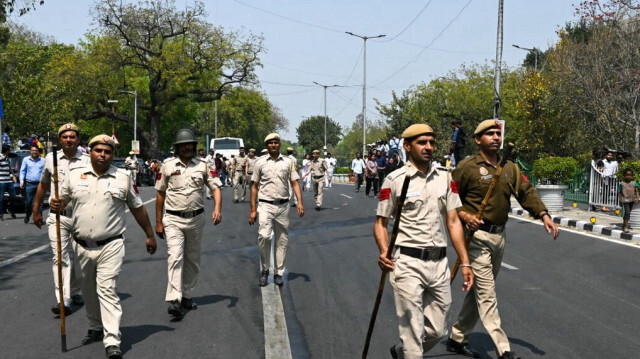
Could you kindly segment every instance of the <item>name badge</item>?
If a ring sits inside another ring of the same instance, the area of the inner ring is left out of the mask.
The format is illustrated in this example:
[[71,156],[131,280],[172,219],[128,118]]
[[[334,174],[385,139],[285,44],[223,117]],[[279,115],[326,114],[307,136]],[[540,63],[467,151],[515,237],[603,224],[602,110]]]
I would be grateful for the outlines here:
[[485,180],[488,179],[492,179],[493,175],[487,175],[480,177]]
[[89,183],[87,182],[79,182],[77,185],[77,186],[82,187],[88,187],[89,185]]
[[416,197],[420,196],[421,193],[419,192],[409,192],[411,193],[407,193],[406,197],[408,198],[412,197]]

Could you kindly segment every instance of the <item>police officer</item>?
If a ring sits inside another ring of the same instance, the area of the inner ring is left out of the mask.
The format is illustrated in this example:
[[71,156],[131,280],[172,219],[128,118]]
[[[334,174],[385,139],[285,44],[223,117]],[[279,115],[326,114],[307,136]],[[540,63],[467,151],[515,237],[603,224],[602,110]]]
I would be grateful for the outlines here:
[[136,155],[134,151],[130,151],[129,154],[129,158],[128,156],[125,160],[125,168],[130,171],[132,179],[133,179],[134,183],[138,183],[136,182],[137,176],[137,174],[139,170],[139,164]]
[[[234,174],[233,187],[233,202],[238,204],[239,198],[243,202],[245,201],[246,189],[246,172],[247,156],[245,156],[245,152],[244,147],[239,147],[239,155],[234,157],[232,160],[232,173]],[[240,198],[239,194],[240,188],[242,191],[242,195]]]
[[222,184],[218,178],[211,175],[206,162],[194,158],[197,142],[195,134],[190,129],[182,129],[177,132],[174,144],[177,157],[165,163],[161,169],[161,176],[155,187],[157,191],[156,202],[156,233],[161,238],[166,238],[168,253],[168,281],[165,300],[169,303],[168,312],[175,320],[183,317],[182,309],[190,310],[196,308],[191,296],[199,275],[203,228],[206,222],[204,214],[204,185],[212,191],[215,205],[211,218],[216,226],[221,220],[221,193],[219,188]]
[[251,191],[251,187],[253,183],[252,178],[252,177],[257,159],[256,154],[256,150],[253,148],[249,149],[249,150],[246,168],[246,176],[249,186],[249,191]]
[[[299,177],[291,160],[280,153],[280,136],[276,133],[271,133],[265,137],[264,143],[267,147],[268,154],[260,157],[256,162],[252,178],[249,224],[253,225],[259,213],[258,244],[259,248],[261,265],[261,272],[258,284],[265,287],[268,283],[272,235],[275,231],[274,270],[274,283],[279,286],[283,285],[284,263],[287,249],[289,217],[289,187],[292,187],[298,201],[297,212],[301,218],[304,214],[302,198],[298,181]],[[255,204],[259,201],[258,209]]]
[[[410,157],[406,165],[390,173],[385,180],[380,191],[374,234],[380,253],[377,261],[382,271],[391,271],[390,280],[393,288],[401,342],[392,346],[390,350],[393,358],[419,359],[446,335],[446,323],[451,302],[450,275],[446,253],[448,234],[455,249],[462,261],[463,290],[468,290],[473,283],[473,275],[464,245],[463,229],[455,210],[460,206],[460,200],[455,187],[451,186],[451,176],[447,171],[432,165],[435,148],[435,133],[427,124],[416,124],[408,127],[402,134],[405,149]],[[388,234],[387,227],[390,217],[394,215],[403,184],[407,174],[410,181],[400,220],[399,230],[392,258],[388,260]]]
[[[51,311],[56,315],[60,314],[59,286],[62,285],[63,291],[63,299],[65,315],[72,314],[71,304],[82,305],[84,302],[80,293],[81,289],[80,284],[81,274],[71,240],[72,209],[68,208],[60,214],[60,229],[62,268],[62,284],[58,280],[58,260],[57,249],[56,216],[51,210],[46,220],[48,227],[48,234],[53,255],[52,271],[54,279],[55,293],[57,304],[51,307]],[[74,123],[68,123],[61,126],[58,131],[61,148],[55,155],[57,156],[58,183],[62,184],[66,177],[72,169],[86,166],[89,162],[89,156],[85,154],[79,149],[80,139],[80,130]],[[54,172],[53,163],[53,153],[49,153],[45,158],[44,166],[38,186],[32,210],[34,223],[40,229],[43,223],[43,219],[39,209],[46,193],[51,192],[49,202],[55,194],[51,187]]]
[[125,205],[129,208],[136,221],[144,231],[146,236],[146,249],[149,254],[155,253],[157,246],[149,218],[128,171],[112,166],[114,145],[112,137],[105,135],[98,135],[90,141],[90,164],[71,169],[61,187],[59,200],[52,198],[50,202],[52,211],[58,212],[68,205],[73,209],[72,221],[74,248],[77,254],[82,272],[82,290],[85,296],[86,310],[90,328],[82,343],[86,344],[97,341],[103,337],[107,357],[113,359],[123,357],[120,349],[121,335],[119,330],[122,311],[116,288],[116,279],[121,270],[125,251],[124,239],[125,225]]
[[478,357],[478,353],[470,349],[467,340],[479,318],[494,343],[499,359],[515,359],[519,357],[511,351],[507,336],[501,327],[497,304],[497,297],[495,287],[495,279],[501,266],[506,236],[504,232],[510,206],[510,196],[513,194],[522,206],[543,221],[544,229],[555,238],[559,235],[558,227],[551,218],[532,185],[522,178],[516,164],[507,162],[480,219],[475,218],[500,160],[498,153],[502,140],[502,132],[500,122],[494,119],[482,121],[474,132],[474,139],[479,149],[478,153],[461,161],[453,172],[453,179],[458,188],[462,204],[458,209],[458,216],[474,234],[468,249],[469,260],[476,279],[476,284],[466,296],[456,323],[447,342],[447,350],[471,357]]
[[[288,157],[293,161],[294,167],[295,170],[298,171],[297,160],[293,153],[293,148],[288,146],[287,151],[287,157]],[[292,188],[290,186],[289,193],[290,203],[292,207],[298,206],[297,205],[297,198],[294,196],[292,196],[293,194]]]
[[313,158],[310,163],[309,170],[303,175],[303,179],[312,173],[312,179],[315,198],[315,209],[320,210],[323,200],[323,192],[325,184],[325,175],[328,171],[328,167],[327,162],[323,159],[319,157],[319,150],[312,150]]

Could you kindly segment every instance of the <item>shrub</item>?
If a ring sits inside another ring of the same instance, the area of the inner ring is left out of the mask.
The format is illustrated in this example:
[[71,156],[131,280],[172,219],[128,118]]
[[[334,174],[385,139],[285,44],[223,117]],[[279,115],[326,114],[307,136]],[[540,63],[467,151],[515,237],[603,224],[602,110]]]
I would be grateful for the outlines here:
[[625,161],[620,164],[616,173],[617,178],[621,183],[623,180],[623,174],[626,169],[630,169],[633,170],[634,174],[634,180],[639,183],[640,183],[640,161]]
[[532,168],[532,174],[540,180],[539,184],[567,184],[574,176],[578,165],[576,159],[569,157],[544,157],[535,161]]
[[334,174],[349,174],[351,171],[352,170],[348,167],[336,167],[334,170]]

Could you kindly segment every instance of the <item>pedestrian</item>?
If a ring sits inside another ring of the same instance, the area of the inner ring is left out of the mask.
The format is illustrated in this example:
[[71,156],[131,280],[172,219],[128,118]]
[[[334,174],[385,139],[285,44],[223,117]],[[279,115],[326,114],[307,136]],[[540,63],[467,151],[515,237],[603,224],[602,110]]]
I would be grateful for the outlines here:
[[640,200],[639,185],[634,179],[633,181],[634,173],[632,169],[627,168],[623,172],[623,181],[618,184],[618,201],[622,204],[624,212],[623,221],[623,231],[627,234],[629,231],[629,225],[630,214],[634,205]]
[[[293,148],[288,146],[287,151],[287,156],[293,162],[295,171],[298,172],[297,160],[293,153]],[[293,195],[293,191],[290,185],[289,189],[289,193],[290,203],[291,207],[296,207],[297,205],[297,200],[296,196]]]
[[[208,169],[211,175],[213,175],[217,176],[216,171],[215,157],[215,153],[214,149],[210,148],[209,150],[209,154],[204,159],[208,166]],[[206,190],[206,198],[209,199],[213,199],[212,193],[211,192],[209,188],[205,186]]]
[[21,138],[18,142],[18,149],[23,150],[30,150],[29,142],[28,137],[26,134],[23,134]]
[[206,220],[204,214],[204,186],[208,186],[213,195],[215,206],[211,216],[214,226],[221,222],[221,197],[220,188],[222,184],[219,178],[210,174],[207,163],[194,157],[197,144],[197,138],[194,132],[188,129],[180,129],[176,134],[174,145],[177,157],[167,162],[162,168],[160,178],[156,184],[156,235],[167,240],[168,260],[168,281],[165,300],[169,303],[168,312],[174,319],[182,319],[184,309],[189,310],[197,308],[191,297],[199,276],[203,230]]
[[[234,182],[233,193],[233,202],[238,204],[238,201],[244,202],[245,200],[247,179],[246,176],[246,164],[248,158],[245,154],[245,150],[242,145],[239,149],[239,154],[233,159],[231,164],[234,177],[233,184]],[[240,191],[242,191],[242,195],[240,196]]]
[[227,174],[226,178],[227,180],[227,184],[233,188],[234,182],[233,183],[234,178],[234,173],[233,173],[231,164],[235,159],[234,160],[235,156],[233,153],[228,160],[226,157],[223,157],[225,172]]
[[2,135],[2,145],[5,145],[9,147],[9,150],[11,150],[12,146],[13,146],[10,138],[11,128],[9,125],[5,126],[4,131]]
[[[302,164],[303,168],[301,173],[300,176],[302,177],[304,174],[308,172],[310,165],[311,161],[310,156],[309,154],[306,154],[303,159]],[[304,191],[310,191],[311,189],[311,177],[307,177],[309,178],[303,179],[303,187]]]
[[493,176],[500,160],[498,154],[502,141],[502,132],[500,122],[494,119],[480,122],[474,133],[474,140],[478,147],[478,153],[467,157],[459,163],[453,173],[454,186],[457,186],[462,205],[458,210],[458,216],[474,234],[468,249],[471,267],[475,276],[475,285],[465,297],[460,313],[447,342],[447,350],[471,357],[478,357],[478,353],[469,349],[468,336],[480,318],[496,348],[496,352],[500,359],[515,359],[519,358],[511,349],[507,336],[501,327],[500,317],[498,312],[495,279],[501,266],[506,238],[505,229],[510,207],[510,200],[512,193],[523,208],[534,214],[535,218],[541,219],[544,225],[544,230],[557,238],[559,231],[531,183],[524,180],[515,162],[507,162],[480,218],[475,216],[488,190]]
[[395,136],[394,134],[389,142],[390,154],[392,157],[393,155],[398,153],[400,145],[400,140]]
[[387,162],[386,153],[385,151],[381,151],[379,150],[375,158],[375,162],[377,166],[378,182],[378,184],[382,184],[384,180],[386,166]]
[[226,176],[223,157],[220,153],[216,153],[215,156],[215,161],[214,161],[217,174],[222,184],[221,188],[226,186]]
[[371,190],[373,186],[374,197],[377,197],[378,193],[378,171],[377,166],[375,160],[375,155],[371,154],[366,164],[365,169],[366,184],[365,193],[366,197],[368,197]]
[[274,250],[274,283],[279,286],[283,285],[284,264],[287,250],[289,218],[289,187],[293,187],[293,192],[298,199],[297,212],[301,218],[304,214],[304,209],[300,187],[298,182],[299,176],[295,169],[292,161],[280,153],[280,136],[276,133],[271,133],[265,137],[264,142],[268,150],[268,154],[259,158],[256,162],[252,178],[249,224],[253,225],[258,217],[259,228],[258,233],[258,244],[260,256],[261,270],[258,284],[265,287],[268,283],[272,235],[275,239]]
[[[33,204],[44,166],[45,160],[39,156],[39,152],[37,146],[32,146],[30,150],[30,156],[24,159],[23,159],[20,170],[20,188],[24,191],[25,197],[25,215],[24,224],[28,223],[32,213],[32,209]],[[42,204],[37,209],[41,217],[42,214]]]
[[4,221],[4,207],[3,209],[4,195],[6,190],[10,195],[7,209],[13,219],[17,218],[12,207],[13,207],[16,199],[16,194],[14,184],[17,181],[13,172],[10,166],[9,157],[11,147],[3,144],[1,149],[0,158],[0,221]]
[[129,171],[134,182],[134,184],[137,183],[137,174],[139,171],[139,164],[137,159],[136,154],[133,150],[129,152],[129,157],[126,158],[124,164],[126,169]]
[[[451,176],[447,171],[437,168],[431,163],[435,149],[435,132],[426,124],[410,125],[402,134],[405,149],[409,155],[409,163],[389,174],[381,187],[374,230],[374,235],[380,252],[378,263],[382,271],[390,271],[390,282],[394,290],[395,305],[399,324],[400,343],[394,344],[390,350],[393,358],[420,359],[446,335],[448,313],[452,302],[448,261],[446,253],[448,235],[462,263],[463,291],[469,290],[473,284],[473,277],[464,243],[463,229],[456,210],[461,204],[456,188],[451,183]],[[400,224],[392,257],[387,259],[389,218],[395,214],[403,184],[408,175],[409,186],[400,218],[396,219]]]
[[45,141],[44,137],[40,137],[37,143],[39,150],[40,156],[44,158],[46,155],[46,151],[45,144],[44,146]]
[[362,159],[360,153],[356,153],[356,158],[352,161],[351,165],[351,169],[355,175],[356,176],[355,181],[356,179],[356,192],[359,192],[361,185],[362,185],[365,167],[365,163]]
[[464,148],[466,144],[466,135],[464,130],[462,126],[462,120],[456,120],[450,124],[453,130],[451,142],[450,146],[450,150],[453,156],[453,160],[454,166],[461,161],[464,157]]
[[320,153],[319,150],[313,150],[313,159],[310,161],[309,170],[304,174],[303,179],[311,175],[313,184],[314,195],[315,201],[315,209],[320,210],[322,205],[323,199],[323,193],[325,181],[325,176],[328,170],[327,164],[325,160],[319,157]]
[[[114,359],[122,358],[120,325],[122,310],[116,288],[116,279],[121,270],[125,253],[124,234],[126,229],[125,210],[126,205],[146,236],[146,249],[149,254],[154,254],[157,246],[149,218],[129,172],[112,166],[115,143],[111,136],[104,134],[95,137],[89,142],[90,152],[90,163],[84,167],[72,169],[62,184],[59,199],[53,198],[50,201],[52,211],[60,213],[68,205],[73,211],[72,222],[74,245],[82,272],[82,290],[85,296],[87,318],[89,322],[89,329],[82,343],[87,344],[103,339],[107,358]],[[100,213],[95,212],[96,208],[100,208]]]
[[246,177],[248,181],[249,189],[249,191],[251,191],[251,187],[253,183],[252,178],[253,172],[254,174],[255,164],[257,160],[256,154],[256,150],[254,148],[250,148],[252,149],[249,149],[248,157],[246,169]]
[[[60,315],[60,307],[59,288],[62,284],[63,291],[63,301],[65,316],[72,313],[71,304],[82,305],[84,302],[81,293],[81,279],[82,275],[76,254],[73,247],[72,238],[72,209],[71,207],[59,213],[59,219],[62,266],[62,283],[60,285],[58,275],[58,254],[56,216],[54,212],[50,210],[46,222],[48,229],[48,234],[53,255],[52,266],[56,300],[56,304],[51,307],[51,311],[56,315]],[[79,148],[80,136],[80,129],[74,123],[68,123],[61,126],[58,130],[58,136],[61,148],[57,153],[49,153],[45,159],[43,170],[41,175],[32,209],[33,222],[40,229],[43,223],[42,215],[39,211],[46,193],[50,193],[49,202],[54,198],[55,194],[51,185],[54,179],[53,155],[57,156],[58,183],[62,184],[72,169],[83,167],[89,164],[89,156],[84,154]],[[38,146],[32,142],[31,148]]]
[[[615,179],[615,174],[617,171],[619,166],[618,162],[614,159],[612,151],[606,151],[605,158],[604,156],[603,163],[604,168],[603,171],[603,179],[604,183],[603,188],[603,203],[611,203],[614,199],[613,195]],[[611,210],[605,206],[600,209],[604,212],[608,212]]]
[[332,188],[332,180],[334,172],[334,170],[337,164],[337,160],[336,159],[331,157],[331,153],[327,152],[325,160],[327,164],[328,168],[328,176],[325,177],[325,186],[330,188],[331,186]]

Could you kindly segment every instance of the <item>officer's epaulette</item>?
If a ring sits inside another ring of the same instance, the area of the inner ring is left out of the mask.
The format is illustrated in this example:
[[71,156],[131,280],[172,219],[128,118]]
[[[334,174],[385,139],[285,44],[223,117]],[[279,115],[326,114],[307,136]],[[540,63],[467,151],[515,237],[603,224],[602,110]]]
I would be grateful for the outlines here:
[[393,180],[398,177],[401,176],[405,175],[407,170],[406,166],[403,166],[393,171],[389,174],[386,176],[391,180]]
[[166,161],[162,163],[166,164],[171,163],[173,160],[174,162],[179,160],[179,158],[177,157],[171,157],[173,158],[168,158],[164,160]]
[[82,152],[81,156],[84,157],[90,157],[88,153],[86,153]]
[[194,160],[201,162],[207,162],[203,159],[198,157],[194,157]]
[[448,168],[444,167],[435,167],[435,169],[443,172],[448,172]]
[[461,167],[465,165],[474,159],[475,159],[475,156],[473,155],[471,156],[469,156],[463,159],[457,164],[456,163],[456,167]]
[[130,176],[131,174],[129,170],[126,170],[122,168],[116,168],[116,172],[127,176]]

